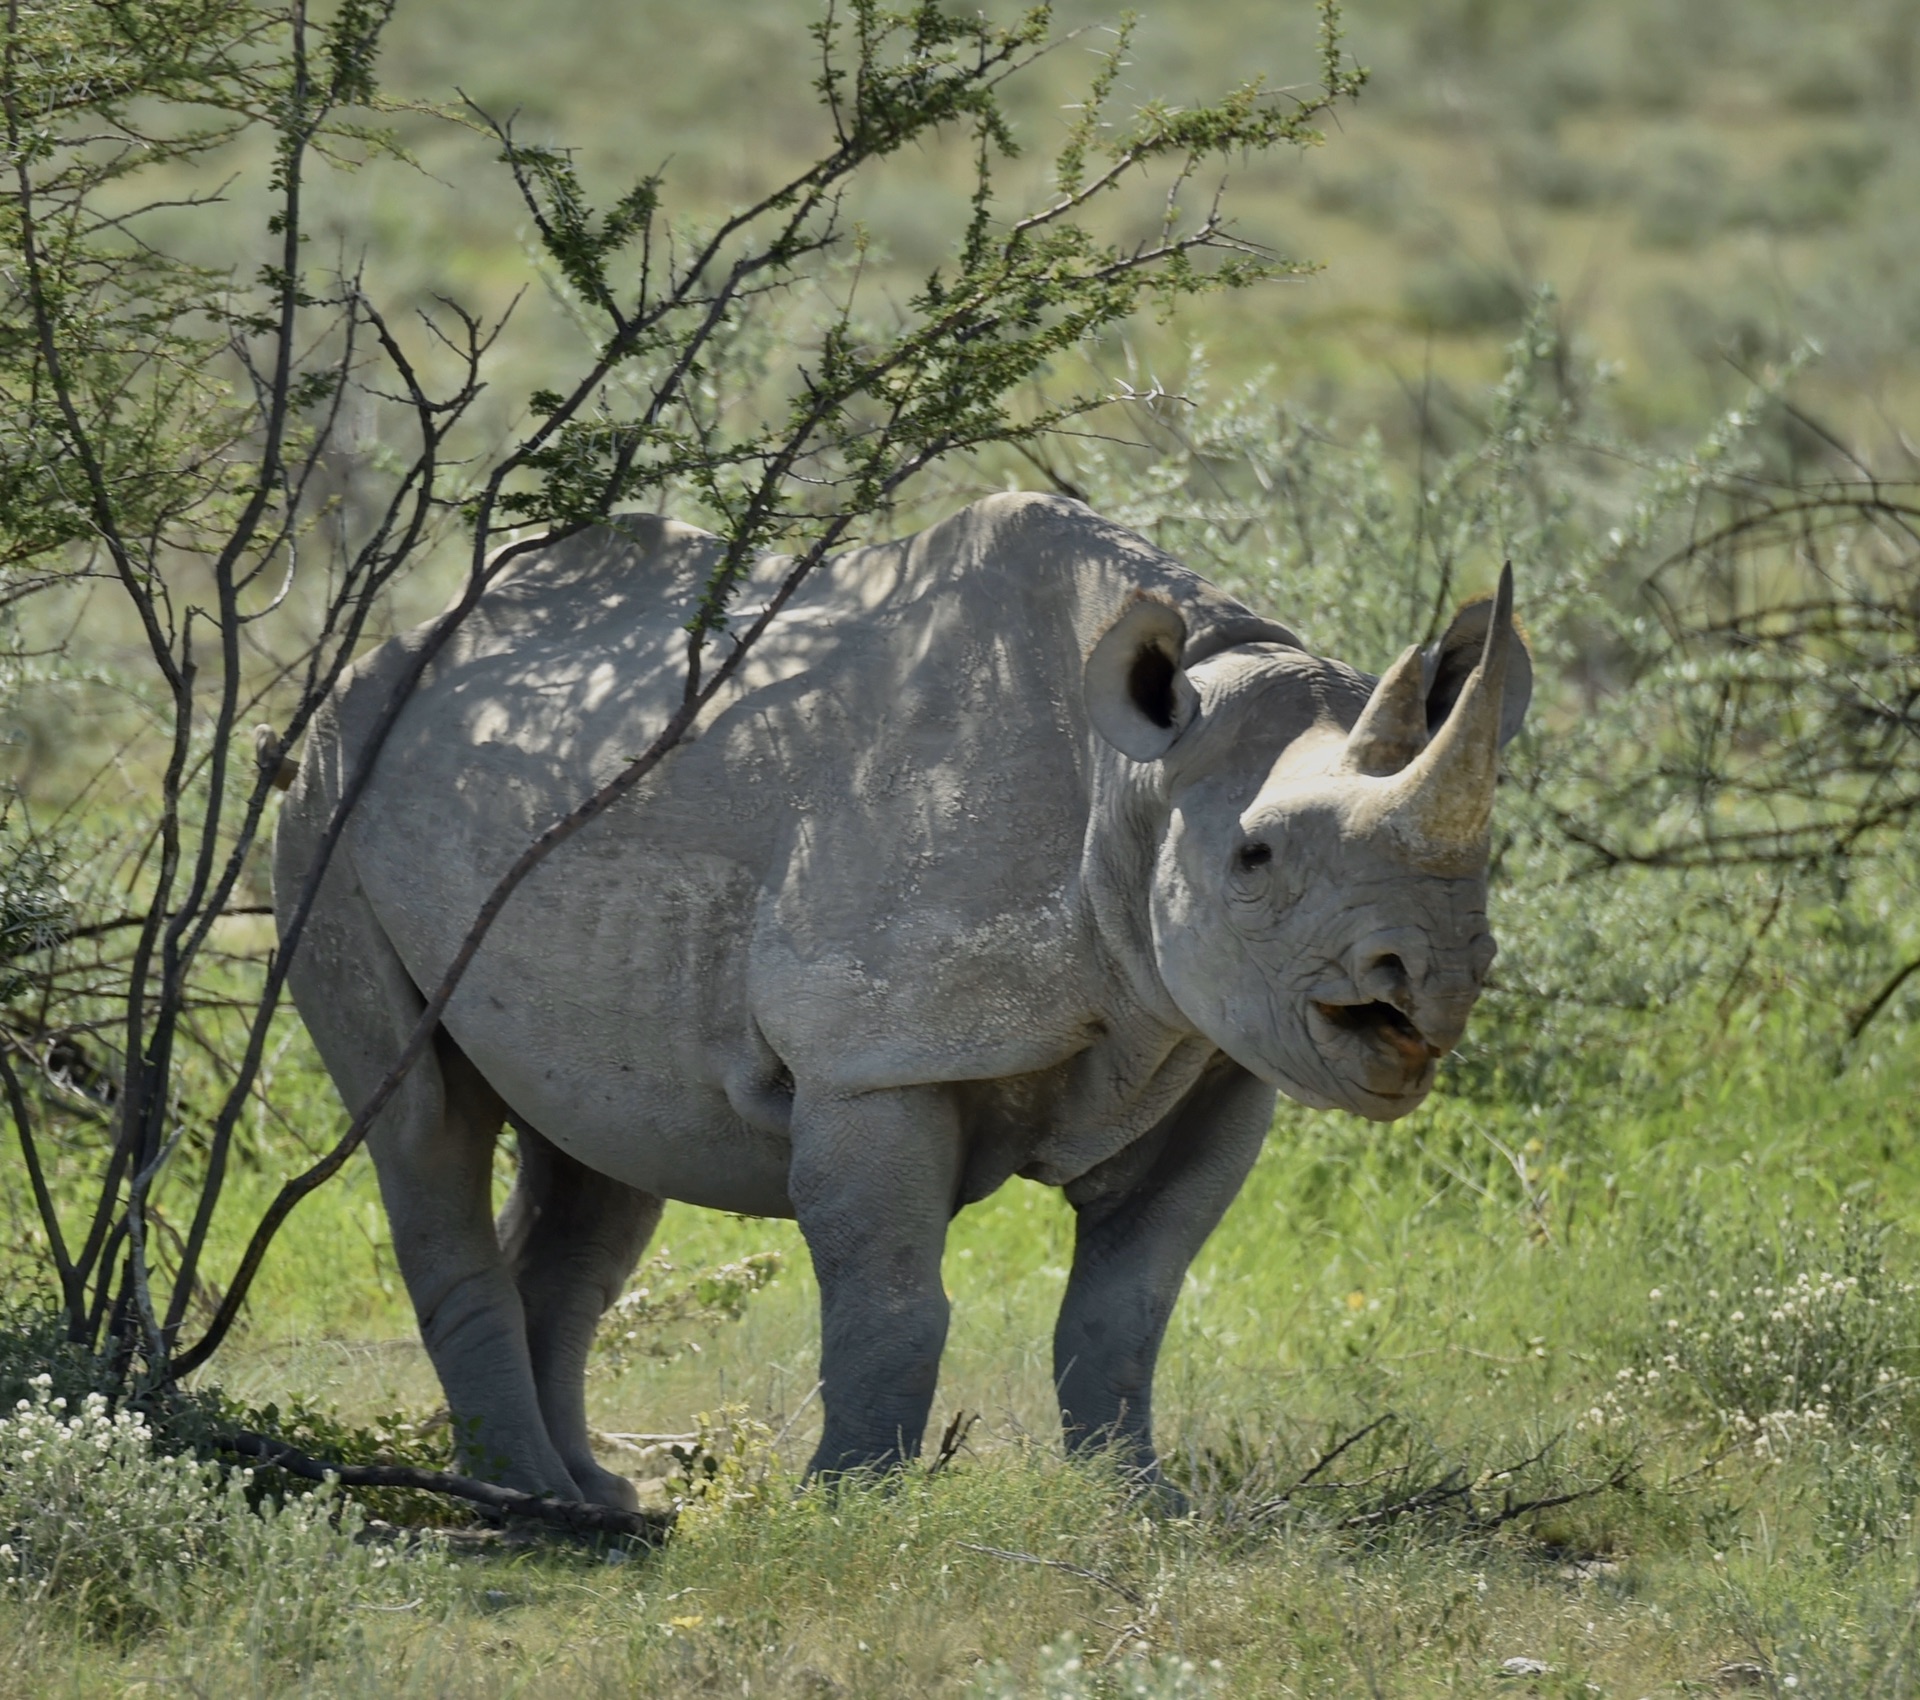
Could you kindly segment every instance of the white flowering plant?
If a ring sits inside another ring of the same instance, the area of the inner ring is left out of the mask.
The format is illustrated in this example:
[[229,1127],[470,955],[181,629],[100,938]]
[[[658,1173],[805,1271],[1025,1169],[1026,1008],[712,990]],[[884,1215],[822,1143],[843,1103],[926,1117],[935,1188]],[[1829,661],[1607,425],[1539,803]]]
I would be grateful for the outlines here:
[[1920,1286],[1904,1278],[1890,1256],[1888,1225],[1843,1203],[1837,1233],[1821,1234],[1790,1211],[1736,1236],[1716,1235],[1697,1222],[1678,1238],[1666,1278],[1649,1290],[1642,1350],[1595,1401],[1580,1427],[1597,1435],[1638,1431],[1658,1412],[1679,1412],[1757,1463],[1800,1465],[1814,1527],[1829,1556],[1844,1563],[1912,1534],[1912,1508],[1920,1490]]
[[1749,1235],[1720,1254],[1704,1235],[1693,1233],[1675,1279],[1650,1291],[1648,1303],[1658,1351],[1639,1377],[1660,1369],[1695,1395],[1734,1430],[1757,1438],[1794,1431],[1829,1431],[1861,1438],[1885,1439],[1908,1433],[1920,1411],[1920,1377],[1916,1377],[1915,1351],[1920,1337],[1920,1289],[1899,1275],[1890,1261],[1887,1226],[1843,1203],[1837,1235],[1822,1236],[1786,1212],[1770,1228]]
[[[258,1661],[302,1666],[325,1654],[348,1622],[347,1607],[384,1589],[397,1555],[361,1540],[365,1513],[331,1488],[258,1505],[249,1502],[253,1475],[162,1449],[146,1417],[92,1392],[71,1403],[43,1373],[0,1423],[0,1589],[20,1601],[63,1604],[89,1633],[120,1639],[175,1624],[237,1614],[244,1622],[242,1643]],[[445,1553],[427,1546],[406,1554],[409,1587],[446,1574]]]

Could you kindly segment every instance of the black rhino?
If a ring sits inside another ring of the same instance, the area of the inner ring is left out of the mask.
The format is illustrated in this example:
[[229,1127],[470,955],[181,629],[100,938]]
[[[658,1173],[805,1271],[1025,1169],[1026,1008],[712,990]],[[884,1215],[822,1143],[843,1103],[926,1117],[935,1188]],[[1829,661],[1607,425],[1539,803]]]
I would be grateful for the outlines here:
[[[1416,1107],[1463,1028],[1494,953],[1484,907],[1497,752],[1524,715],[1532,670],[1511,623],[1510,578],[1427,651],[1410,649],[1377,684],[1228,598],[1141,538],[1062,498],[1003,494],[907,540],[840,554],[817,570],[701,727],[647,782],[549,857],[507,907],[447,1010],[437,1043],[369,1133],[402,1272],[451,1407],[502,1481],[529,1491],[631,1505],[632,1487],[593,1458],[582,1379],[595,1324],[636,1263],[666,1199],[799,1221],[823,1294],[821,1471],[888,1465],[919,1448],[948,1324],[940,1261],[948,1219],[1016,1174],[1066,1189],[1078,1236],[1054,1346],[1068,1444],[1117,1443],[1149,1474],[1155,1357],[1186,1268],[1241,1184],[1267,1131],[1276,1093],[1386,1121]],[[719,545],[706,533],[653,517],[622,517],[527,559],[485,595],[409,699],[330,869],[291,974],[294,997],[343,1096],[355,1107],[385,1072],[492,882],[537,831],[620,768],[677,705],[687,616]],[[360,660],[316,724],[278,826],[276,888],[297,892],[334,799],[418,632]],[[519,1130],[519,1182],[498,1225],[490,1219],[491,1151],[504,1122]],[[778,560],[765,562],[744,604],[779,581]]]

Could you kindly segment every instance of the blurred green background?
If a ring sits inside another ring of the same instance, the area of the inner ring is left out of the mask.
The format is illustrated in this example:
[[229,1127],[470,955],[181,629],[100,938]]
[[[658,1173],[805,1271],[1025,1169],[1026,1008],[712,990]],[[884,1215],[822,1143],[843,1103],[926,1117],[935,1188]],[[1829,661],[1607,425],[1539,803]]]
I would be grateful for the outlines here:
[[[1872,449],[1899,449],[1920,347],[1919,3],[1901,0],[1359,0],[1347,8],[1348,47],[1373,78],[1319,152],[1248,167],[1228,184],[1243,233],[1285,255],[1322,263],[1318,276],[1214,303],[1198,317],[1136,335],[1137,358],[1175,371],[1195,341],[1231,376],[1272,365],[1275,388],[1315,409],[1375,419],[1403,438],[1434,412],[1407,405],[1491,377],[1534,285],[1555,285],[1563,325],[1618,368],[1625,413],[1647,434],[1689,429],[1754,372],[1818,345],[1804,401]],[[567,142],[600,199],[665,163],[680,214],[698,217],[749,194],[818,146],[825,129],[808,85],[807,6],[740,0],[720,14],[667,0],[552,0],[538,10],[425,0],[398,10],[384,63],[389,93],[431,102],[457,89],[531,138]],[[429,177],[383,169],[337,190],[342,241],[372,244],[388,290],[465,293],[502,304],[525,278],[523,214],[483,140],[420,120],[403,127]],[[1312,77],[1314,15],[1302,0],[1147,6],[1116,109],[1149,94],[1199,96],[1233,77],[1263,74],[1279,86]],[[904,283],[937,264],[961,219],[964,159],[925,156],[894,172],[857,207]],[[1089,34],[1060,48],[1017,95],[1037,163],[1048,159],[1113,12],[1074,0],[1057,14]],[[521,342],[530,361],[565,331],[532,302],[543,336]]]

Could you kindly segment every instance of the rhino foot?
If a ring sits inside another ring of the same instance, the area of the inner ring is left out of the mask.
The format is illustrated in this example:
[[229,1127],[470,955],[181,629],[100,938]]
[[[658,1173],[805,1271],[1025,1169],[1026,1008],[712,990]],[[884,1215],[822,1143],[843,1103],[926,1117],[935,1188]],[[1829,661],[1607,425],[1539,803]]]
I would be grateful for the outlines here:
[[571,1471],[583,1501],[634,1512],[640,1508],[637,1491],[630,1479],[595,1465],[585,1468],[575,1464]]

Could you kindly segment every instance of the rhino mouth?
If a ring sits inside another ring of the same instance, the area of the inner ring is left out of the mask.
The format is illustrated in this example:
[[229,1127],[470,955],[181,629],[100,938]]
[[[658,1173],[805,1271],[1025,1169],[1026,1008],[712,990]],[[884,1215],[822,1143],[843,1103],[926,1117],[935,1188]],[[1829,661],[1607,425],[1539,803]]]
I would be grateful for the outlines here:
[[1434,1081],[1434,1061],[1442,1052],[1403,1011],[1386,1001],[1344,1002],[1313,999],[1310,1008],[1322,1054],[1346,1086],[1346,1106],[1373,1120],[1393,1120],[1423,1102]]
[[1398,1054],[1410,1066],[1421,1067],[1439,1054],[1412,1020],[1393,1004],[1378,1000],[1355,1004],[1330,1003],[1316,1000],[1315,1009],[1326,1024],[1337,1032],[1356,1036]]

